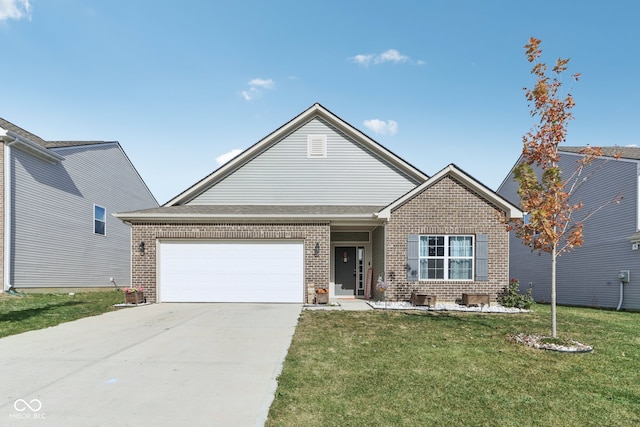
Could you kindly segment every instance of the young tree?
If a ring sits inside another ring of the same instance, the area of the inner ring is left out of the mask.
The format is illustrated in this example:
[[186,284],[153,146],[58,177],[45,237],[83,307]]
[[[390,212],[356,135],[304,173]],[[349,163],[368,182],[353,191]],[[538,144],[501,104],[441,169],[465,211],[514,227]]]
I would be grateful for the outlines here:
[[[579,218],[575,213],[584,207],[581,202],[571,201],[572,196],[585,180],[582,175],[586,166],[603,155],[600,147],[587,147],[583,149],[575,170],[569,177],[565,178],[559,165],[559,153],[558,146],[566,140],[568,122],[573,119],[572,110],[575,104],[572,96],[569,92],[563,99],[559,93],[562,86],[560,79],[562,73],[566,71],[569,59],[558,59],[552,69],[553,79],[547,75],[547,65],[539,61],[542,53],[540,48],[541,40],[532,37],[525,46],[527,60],[534,64],[531,73],[536,77],[536,85],[531,89],[524,88],[532,117],[538,117],[538,122],[523,138],[522,160],[514,170],[515,179],[519,182],[518,192],[523,210],[528,213],[526,220],[516,219],[508,224],[508,229],[515,230],[516,236],[534,251],[551,253],[551,300],[552,336],[557,338],[556,315],[556,271],[557,257],[563,253],[581,245],[583,241],[583,223],[593,214],[611,202],[618,201],[617,197]],[[573,80],[578,81],[580,74],[573,74]]]

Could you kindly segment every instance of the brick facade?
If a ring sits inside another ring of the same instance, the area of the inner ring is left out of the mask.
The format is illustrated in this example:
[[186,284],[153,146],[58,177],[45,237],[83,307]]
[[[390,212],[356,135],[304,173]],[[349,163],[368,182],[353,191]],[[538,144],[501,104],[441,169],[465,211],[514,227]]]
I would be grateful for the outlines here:
[[[453,177],[447,175],[419,194],[393,210],[385,227],[386,280],[388,287],[386,298],[391,301],[408,301],[413,290],[435,295],[438,302],[452,302],[460,299],[463,293],[488,293],[492,302],[504,292],[508,284],[509,236],[500,220],[500,209]],[[295,240],[304,242],[305,264],[304,269],[305,303],[313,302],[316,288],[328,286],[331,279],[331,267],[330,222],[292,223],[132,223],[132,285],[144,287],[148,302],[157,302],[157,241],[162,240],[178,239],[187,240]],[[443,235],[462,234],[471,235],[484,234],[488,236],[488,281],[466,281],[458,280],[409,282],[407,278],[407,237],[411,234],[434,234]],[[145,242],[145,253],[141,254],[138,249],[139,242]],[[315,244],[319,243],[320,251],[319,255],[314,254]]]
[[[132,286],[143,286],[147,302],[158,302],[156,289],[157,253],[156,241],[161,240],[180,239],[187,240],[191,239],[210,240],[270,240],[279,239],[304,241],[305,263],[305,302],[311,303],[315,295],[315,289],[328,286],[330,273],[330,228],[329,223],[297,223],[283,224],[273,223],[269,224],[255,223],[207,223],[197,224],[137,223],[133,222],[132,227]],[[145,250],[143,255],[139,252],[138,247],[140,242],[145,242]],[[320,252],[317,256],[314,252],[316,243],[319,243]]]
[[[387,265],[386,280],[388,285],[387,298],[394,301],[408,301],[413,290],[436,295],[438,301],[452,302],[461,298],[463,292],[488,293],[492,301],[505,291],[509,278],[509,236],[499,218],[500,209],[490,204],[476,193],[450,176],[446,176],[422,192],[393,211],[386,227],[386,257]],[[407,281],[407,238],[409,234],[487,234],[489,247],[488,282],[471,281],[430,281],[411,282]]]

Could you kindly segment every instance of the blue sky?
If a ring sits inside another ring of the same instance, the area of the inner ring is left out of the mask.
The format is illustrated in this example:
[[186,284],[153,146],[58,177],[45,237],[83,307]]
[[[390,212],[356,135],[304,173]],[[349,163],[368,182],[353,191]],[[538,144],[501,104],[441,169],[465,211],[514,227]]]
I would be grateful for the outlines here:
[[299,1],[19,0],[0,0],[1,91],[0,116],[48,140],[118,140],[159,202],[164,203],[217,168],[222,155],[247,148],[316,102],[318,102],[427,174],[433,174],[452,162],[491,188],[496,190],[521,153],[521,137],[533,126],[522,87],[534,85],[522,47],[532,35],[543,40],[543,60],[551,64],[558,56],[571,58],[569,73],[582,72],[579,83],[567,82],[576,100],[575,119],[569,126],[568,145],[637,145],[636,128],[640,118],[638,66],[640,46],[639,6],[633,1],[381,1]]

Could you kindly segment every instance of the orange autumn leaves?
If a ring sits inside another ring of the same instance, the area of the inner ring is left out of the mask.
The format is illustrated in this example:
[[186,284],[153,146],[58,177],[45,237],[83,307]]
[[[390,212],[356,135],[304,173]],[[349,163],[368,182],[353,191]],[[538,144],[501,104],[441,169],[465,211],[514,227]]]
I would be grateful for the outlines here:
[[[524,88],[530,109],[531,117],[538,117],[538,123],[523,136],[522,162],[514,169],[514,175],[519,184],[518,192],[523,210],[528,213],[526,220],[520,219],[512,220],[508,225],[525,244],[534,250],[550,252],[555,248],[560,253],[582,245],[583,241],[583,222],[590,214],[578,220],[573,215],[583,207],[581,202],[573,204],[570,200],[571,196],[580,183],[579,179],[584,168],[602,155],[602,150],[598,147],[586,147],[580,151],[581,157],[577,163],[576,170],[569,178],[564,179],[559,164],[559,154],[558,145],[566,141],[568,122],[573,119],[572,108],[576,105],[570,92],[563,97],[558,94],[563,85],[559,77],[567,70],[569,59],[558,59],[552,69],[552,76],[548,76],[546,64],[540,62],[542,52],[540,48],[541,40],[531,37],[525,48],[527,60],[534,64],[531,71],[537,81],[532,89]],[[577,82],[581,74],[573,74],[572,79]]]

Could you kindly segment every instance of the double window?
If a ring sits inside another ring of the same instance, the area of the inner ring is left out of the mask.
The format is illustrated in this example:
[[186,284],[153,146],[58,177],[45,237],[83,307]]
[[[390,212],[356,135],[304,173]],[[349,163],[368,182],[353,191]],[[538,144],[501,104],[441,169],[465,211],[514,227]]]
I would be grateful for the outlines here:
[[96,234],[105,235],[106,231],[106,209],[98,205],[94,205],[94,233]]
[[474,253],[473,236],[465,235],[421,235],[419,239],[419,280],[473,280],[474,262]]

